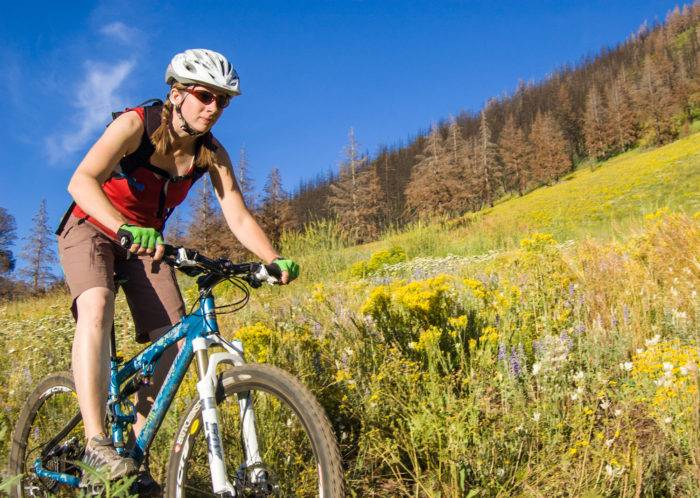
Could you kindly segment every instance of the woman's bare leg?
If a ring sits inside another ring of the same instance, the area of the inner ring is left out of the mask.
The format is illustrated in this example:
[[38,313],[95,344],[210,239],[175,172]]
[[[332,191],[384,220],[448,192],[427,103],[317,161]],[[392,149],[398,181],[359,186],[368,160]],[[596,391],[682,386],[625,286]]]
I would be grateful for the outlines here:
[[109,381],[109,344],[114,312],[114,294],[109,288],[97,287],[83,292],[76,300],[78,316],[75,336],[72,349],[72,369],[80,408],[83,418],[87,440],[105,431],[104,424]]

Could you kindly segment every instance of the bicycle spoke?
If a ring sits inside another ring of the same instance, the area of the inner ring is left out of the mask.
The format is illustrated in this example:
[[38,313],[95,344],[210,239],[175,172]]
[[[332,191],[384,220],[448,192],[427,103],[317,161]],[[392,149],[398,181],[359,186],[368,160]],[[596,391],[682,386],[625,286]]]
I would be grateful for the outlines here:
[[189,491],[193,491],[196,492],[196,495],[201,496],[208,496],[219,497],[219,495],[205,491],[203,489],[196,487],[188,485],[184,485],[184,488]]

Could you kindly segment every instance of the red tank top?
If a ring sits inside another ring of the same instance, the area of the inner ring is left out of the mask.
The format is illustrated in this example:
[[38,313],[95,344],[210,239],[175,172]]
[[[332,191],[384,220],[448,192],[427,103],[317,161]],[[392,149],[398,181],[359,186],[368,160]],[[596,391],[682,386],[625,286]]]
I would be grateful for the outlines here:
[[[146,128],[138,150],[122,159],[122,173],[116,172],[102,185],[102,190],[115,208],[132,224],[162,231],[167,218],[175,207],[183,202],[193,183],[203,174],[204,170],[197,168],[193,162],[188,172],[184,176],[173,177],[166,171],[151,164],[146,158],[150,158],[152,146]],[[80,206],[76,205],[73,210],[73,215],[86,220],[111,237],[116,239],[116,234],[84,211]],[[139,159],[136,165],[125,169],[125,160],[130,156],[135,156]],[[133,110],[144,120],[144,108],[134,108]]]

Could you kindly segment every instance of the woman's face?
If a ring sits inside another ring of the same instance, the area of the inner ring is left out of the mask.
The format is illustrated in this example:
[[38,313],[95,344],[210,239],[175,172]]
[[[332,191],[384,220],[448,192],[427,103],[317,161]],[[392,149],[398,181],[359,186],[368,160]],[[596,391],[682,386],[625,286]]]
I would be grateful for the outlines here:
[[222,114],[224,108],[228,103],[230,97],[221,92],[203,85],[194,85],[183,89],[173,89],[173,97],[176,103],[181,105],[181,113],[191,128],[199,132],[208,132]]

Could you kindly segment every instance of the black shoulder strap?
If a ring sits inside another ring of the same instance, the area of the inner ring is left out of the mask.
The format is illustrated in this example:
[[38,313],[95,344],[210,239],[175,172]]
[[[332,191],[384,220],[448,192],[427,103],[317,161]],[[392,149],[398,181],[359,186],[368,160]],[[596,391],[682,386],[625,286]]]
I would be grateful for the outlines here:
[[[156,149],[151,141],[150,137],[160,125],[163,102],[158,99],[152,99],[143,103],[136,107],[142,107],[144,111],[144,131],[138,148],[132,153],[124,157],[120,162],[121,169],[123,174],[129,175],[138,167],[143,167],[149,165],[150,158]],[[117,117],[130,109],[121,112],[113,113],[113,118]],[[158,169],[155,173],[161,174],[165,173]],[[152,102],[150,105],[143,105],[147,103]]]

